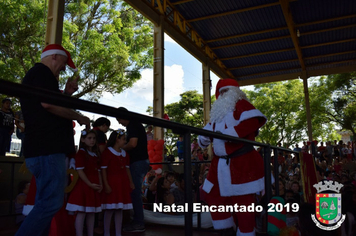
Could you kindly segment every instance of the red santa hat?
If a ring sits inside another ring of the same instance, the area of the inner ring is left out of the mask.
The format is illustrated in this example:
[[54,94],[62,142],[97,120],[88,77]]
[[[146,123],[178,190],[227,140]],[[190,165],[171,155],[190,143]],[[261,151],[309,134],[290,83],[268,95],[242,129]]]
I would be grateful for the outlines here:
[[216,91],[215,94],[217,100],[219,96],[221,91],[224,89],[235,87],[239,87],[239,85],[237,81],[233,79],[227,78],[228,79],[223,79],[219,80],[216,87]]
[[41,56],[41,60],[42,59],[50,55],[57,54],[65,56],[68,58],[67,61],[67,65],[72,68],[73,71],[77,71],[77,69],[72,60],[71,57],[70,53],[60,45],[56,44],[50,44],[46,46],[42,52]]

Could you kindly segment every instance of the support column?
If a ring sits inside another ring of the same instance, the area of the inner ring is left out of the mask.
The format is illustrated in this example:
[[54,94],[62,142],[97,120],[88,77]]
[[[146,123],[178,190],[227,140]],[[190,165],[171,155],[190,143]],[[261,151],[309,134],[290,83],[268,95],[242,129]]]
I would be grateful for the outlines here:
[[[211,85],[210,72],[210,68],[207,64],[203,63],[202,65],[203,83],[203,113],[204,125],[208,124],[210,120],[211,102]],[[212,160],[213,154],[212,146],[211,143],[208,147],[208,150],[209,160]]]
[[202,64],[203,76],[203,111],[204,124],[206,125],[210,120],[211,101],[211,88],[210,71],[210,67],[204,63]]
[[[161,17],[159,25],[154,24],[154,57],[153,74],[154,72],[153,81],[154,90],[153,97],[153,116],[157,118],[163,118],[164,112],[164,31],[163,24],[164,20],[162,15]],[[164,135],[163,128],[159,127],[154,127],[154,138],[155,140],[159,139],[163,139]]]
[[311,116],[310,105],[309,98],[308,85],[307,81],[308,79],[306,71],[303,71],[302,74],[302,78],[304,87],[305,101],[307,123],[308,135],[309,141],[311,141],[313,140],[312,133],[312,127]]
[[49,0],[48,5],[47,24],[46,29],[45,42],[45,46],[49,44],[62,44],[63,21],[64,17],[64,12],[65,0]]

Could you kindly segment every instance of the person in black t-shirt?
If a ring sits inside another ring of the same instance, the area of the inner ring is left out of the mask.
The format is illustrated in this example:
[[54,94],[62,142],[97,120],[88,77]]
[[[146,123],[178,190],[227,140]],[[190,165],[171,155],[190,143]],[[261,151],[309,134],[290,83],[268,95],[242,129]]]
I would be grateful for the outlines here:
[[[36,193],[36,201],[34,207],[30,213],[26,218],[17,232],[15,236],[32,235],[48,235],[52,219],[56,212],[62,207],[64,200],[64,191],[66,183],[66,172],[65,161],[66,155],[75,152],[73,135],[72,120],[77,120],[79,124],[85,125],[88,130],[90,127],[90,121],[88,117],[83,116],[71,109],[49,104],[42,101],[37,97],[21,97],[20,101],[25,123],[25,130],[24,155],[26,159],[26,165],[35,177],[37,190]],[[66,64],[75,70],[75,67],[69,52],[59,45],[52,44],[45,47],[41,55],[41,63],[36,63],[26,74],[21,84],[25,85],[40,88],[60,93],[58,80],[60,72],[65,70]],[[78,88],[77,79],[68,79],[64,93],[70,95],[74,93]]]
[[2,100],[2,106],[0,110],[0,156],[5,156],[6,152],[10,152],[11,136],[14,130],[14,114],[11,109],[11,100],[8,98],[6,98]]
[[[144,126],[140,123],[134,120],[128,120],[117,117],[117,121],[122,125],[126,127],[127,135],[127,144],[122,148],[129,153],[130,157],[130,170],[135,188],[132,192],[131,195],[134,213],[133,222],[129,225],[122,229],[126,232],[141,232],[145,231],[143,209],[142,194],[141,194],[143,179],[147,172],[148,172],[149,164],[147,146],[147,139],[146,132]],[[119,110],[124,112],[128,110],[126,108],[120,107]]]

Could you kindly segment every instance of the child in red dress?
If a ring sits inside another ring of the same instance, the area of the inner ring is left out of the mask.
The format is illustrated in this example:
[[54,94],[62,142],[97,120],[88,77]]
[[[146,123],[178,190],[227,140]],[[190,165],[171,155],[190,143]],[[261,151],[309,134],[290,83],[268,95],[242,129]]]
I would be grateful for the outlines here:
[[101,212],[101,206],[100,193],[102,190],[102,182],[99,163],[98,150],[96,143],[96,132],[92,130],[90,131],[82,131],[79,148],[80,148],[75,157],[76,167],[79,177],[78,181],[69,197],[66,209],[73,212],[78,212],[75,220],[76,236],[83,236],[84,219],[86,218],[87,230],[87,236],[93,236],[94,232],[94,225],[95,213]]
[[122,148],[126,143],[126,139],[124,130],[120,130],[112,132],[107,143],[107,149],[102,154],[102,165],[101,163],[104,191],[102,194],[102,209],[105,210],[104,215],[104,232],[105,236],[110,236],[110,226],[113,213],[115,213],[115,220],[116,236],[121,236],[122,220],[123,210],[132,209],[132,206],[130,193],[134,186],[131,176],[129,166],[129,155]]

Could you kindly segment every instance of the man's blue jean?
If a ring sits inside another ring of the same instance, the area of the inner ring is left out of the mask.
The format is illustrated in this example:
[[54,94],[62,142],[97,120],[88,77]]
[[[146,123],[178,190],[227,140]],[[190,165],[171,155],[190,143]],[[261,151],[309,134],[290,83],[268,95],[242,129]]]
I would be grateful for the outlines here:
[[137,161],[130,164],[130,170],[135,188],[132,192],[131,195],[133,207],[134,212],[133,223],[143,225],[144,223],[143,203],[142,198],[142,185],[144,176],[147,174],[149,165],[149,160],[147,159],[148,160]]
[[36,195],[34,208],[25,219],[20,228],[17,232],[15,236],[48,236],[52,219],[55,214],[62,207],[64,200],[64,194],[66,174],[65,161],[65,154],[54,154],[52,155],[35,157],[26,159],[26,165],[35,177],[36,181]]

